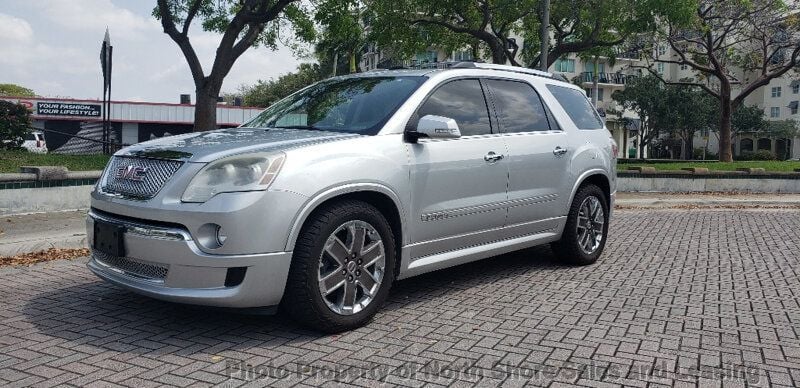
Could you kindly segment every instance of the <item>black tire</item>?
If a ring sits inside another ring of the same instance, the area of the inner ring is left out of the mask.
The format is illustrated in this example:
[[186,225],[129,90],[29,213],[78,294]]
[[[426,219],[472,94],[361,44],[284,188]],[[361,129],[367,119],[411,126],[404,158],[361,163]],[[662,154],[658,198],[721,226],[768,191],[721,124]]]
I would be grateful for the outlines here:
[[[281,306],[296,322],[312,329],[329,333],[334,333],[353,329],[364,325],[374,316],[384,303],[394,280],[396,256],[395,241],[391,228],[385,218],[377,208],[365,202],[353,200],[344,200],[326,206],[317,210],[311,215],[302,228],[295,246],[285,291]],[[326,241],[341,225],[354,220],[363,221],[371,225],[380,236],[384,247],[385,267],[382,280],[375,296],[362,310],[350,315],[342,315],[332,311],[320,293],[319,277],[320,261]]]
[[[565,227],[560,240],[551,244],[557,258],[564,263],[572,265],[589,265],[595,263],[602,253],[608,237],[609,211],[607,198],[603,191],[597,186],[592,184],[588,184],[581,187],[576,194],[570,207]],[[580,235],[578,228],[578,219],[582,204],[590,197],[595,197],[599,202],[603,211],[603,216],[602,236],[598,247],[589,254],[582,247],[579,241]]]

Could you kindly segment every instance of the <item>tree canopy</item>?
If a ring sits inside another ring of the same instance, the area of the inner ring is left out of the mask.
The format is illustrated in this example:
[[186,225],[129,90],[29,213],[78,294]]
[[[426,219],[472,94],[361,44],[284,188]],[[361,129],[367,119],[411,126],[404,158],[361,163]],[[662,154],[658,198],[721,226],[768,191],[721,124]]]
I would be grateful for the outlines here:
[[4,83],[0,85],[0,96],[26,97],[35,97],[36,95],[34,91],[28,88],[14,84]]
[[[274,49],[279,40],[290,46],[312,40],[315,32],[314,25],[303,2],[296,0],[157,0],[157,5],[152,14],[160,20],[164,31],[180,48],[189,66],[196,88],[195,130],[207,130],[216,128],[216,104],[223,81],[238,58],[249,48],[258,45],[263,45]],[[195,19],[200,20],[202,29],[222,34],[211,69],[204,69],[189,38],[190,28]]]
[[19,147],[24,139],[24,136],[30,131],[31,125],[31,112],[24,105],[3,100],[0,100],[0,149],[14,149]]
[[[797,67],[800,54],[800,20],[797,16],[798,3],[779,0],[735,0],[727,1],[699,0],[689,21],[665,18],[656,39],[665,40],[674,54],[668,57],[659,54],[655,49],[653,61],[688,66],[696,72],[695,79],[667,83],[696,85],[715,98],[720,106],[720,161],[732,161],[732,115],[751,93]],[[651,74],[659,74],[650,67]]]
[[327,76],[318,64],[309,64],[305,63],[300,65],[296,72],[286,74],[281,76],[276,79],[266,81],[260,80],[255,85],[242,87],[240,90],[244,100],[244,104],[248,106],[267,107],[271,105],[275,102]]

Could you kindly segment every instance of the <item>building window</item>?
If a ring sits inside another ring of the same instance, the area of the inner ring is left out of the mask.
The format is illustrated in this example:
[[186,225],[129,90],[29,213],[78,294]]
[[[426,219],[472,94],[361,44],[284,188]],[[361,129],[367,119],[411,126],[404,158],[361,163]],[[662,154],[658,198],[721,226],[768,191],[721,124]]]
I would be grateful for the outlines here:
[[772,118],[776,118],[780,117],[780,107],[773,107],[771,108],[770,109],[770,117]]
[[458,51],[454,53],[453,57],[454,61],[470,61],[474,60],[474,59],[470,50],[461,50],[463,51]]
[[571,73],[575,72],[575,59],[557,59],[554,64],[556,72]]
[[[585,67],[585,71],[591,73],[595,73],[595,66],[594,62],[588,62]],[[605,73],[605,64],[603,63],[598,63],[597,68],[597,73]]]
[[792,93],[795,94],[800,94],[800,83],[796,83],[791,86],[792,88]]
[[759,138],[757,142],[757,149],[760,150],[772,150],[772,140],[768,138]]
[[[604,89],[602,88],[598,88],[598,101],[603,101],[604,97]],[[591,88],[587,89],[586,88],[587,97],[589,97],[589,99],[592,99],[593,95],[593,89]]]
[[780,97],[781,97],[782,88],[780,87],[772,87],[771,90],[771,97],[775,98]]
[[796,115],[798,112],[798,106],[800,103],[800,102],[796,101],[792,101],[789,105],[790,111],[792,115]]
[[665,70],[665,66],[663,62],[660,62],[656,64],[657,68],[657,72],[660,74],[664,74]]
[[666,55],[667,49],[666,45],[659,45],[658,48],[658,55],[661,56]]
[[684,64],[681,64],[680,66],[680,70],[684,71],[688,70],[688,65]]

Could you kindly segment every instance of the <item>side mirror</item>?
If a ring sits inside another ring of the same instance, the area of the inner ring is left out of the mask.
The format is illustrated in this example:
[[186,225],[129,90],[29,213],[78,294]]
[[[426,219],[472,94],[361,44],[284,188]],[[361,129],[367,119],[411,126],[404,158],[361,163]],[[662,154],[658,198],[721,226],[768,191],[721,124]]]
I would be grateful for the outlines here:
[[443,139],[452,139],[462,137],[458,125],[454,119],[446,117],[433,115],[427,115],[419,119],[417,126],[416,131],[407,132],[407,137],[411,142],[415,142],[420,138]]

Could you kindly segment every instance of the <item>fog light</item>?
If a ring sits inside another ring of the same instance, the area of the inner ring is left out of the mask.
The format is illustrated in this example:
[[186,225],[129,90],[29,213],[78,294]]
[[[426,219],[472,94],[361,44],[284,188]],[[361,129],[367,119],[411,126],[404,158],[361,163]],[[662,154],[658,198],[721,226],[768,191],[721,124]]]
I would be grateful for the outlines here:
[[217,226],[216,233],[217,244],[218,243],[220,247],[224,244],[227,238],[227,234],[221,226]]
[[208,223],[202,225],[198,230],[195,236],[198,243],[208,249],[218,249],[224,244],[227,239],[227,232],[220,225],[213,223]]

